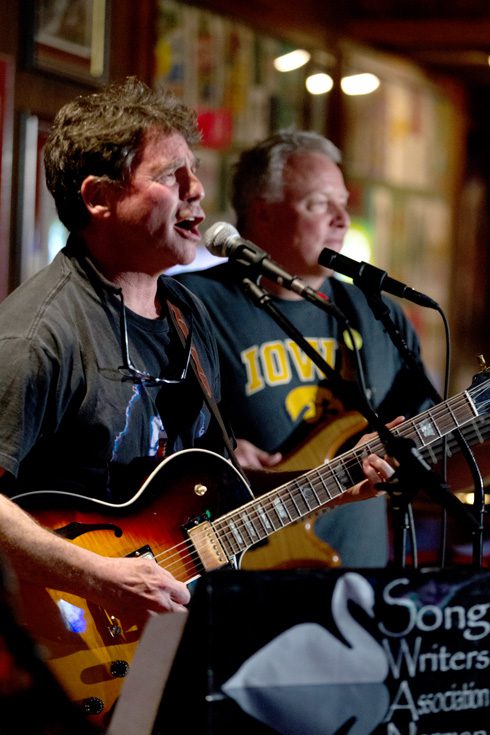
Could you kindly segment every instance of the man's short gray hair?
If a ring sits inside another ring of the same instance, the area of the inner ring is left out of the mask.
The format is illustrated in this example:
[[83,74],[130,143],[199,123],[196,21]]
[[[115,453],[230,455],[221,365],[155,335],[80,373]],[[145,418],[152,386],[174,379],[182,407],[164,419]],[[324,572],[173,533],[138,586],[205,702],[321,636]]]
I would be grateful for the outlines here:
[[325,155],[337,164],[341,164],[341,152],[329,139],[313,131],[279,130],[275,134],[242,153],[235,165],[232,183],[231,201],[237,216],[237,225],[238,229],[242,228],[245,224],[251,201],[259,196],[268,201],[277,201],[281,199],[283,191],[283,173],[284,167],[291,155],[298,152],[318,152]]

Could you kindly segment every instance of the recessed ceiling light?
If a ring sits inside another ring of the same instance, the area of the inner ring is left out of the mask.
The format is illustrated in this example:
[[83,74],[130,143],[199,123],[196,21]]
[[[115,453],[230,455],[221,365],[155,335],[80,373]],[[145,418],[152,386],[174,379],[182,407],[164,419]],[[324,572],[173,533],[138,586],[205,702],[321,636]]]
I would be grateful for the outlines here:
[[363,95],[372,93],[380,86],[380,80],[376,75],[369,73],[360,73],[343,77],[341,81],[341,88],[344,93],[348,95]]
[[309,52],[303,49],[297,49],[274,59],[274,67],[281,72],[286,72],[294,70],[301,67],[307,63],[311,56]]
[[309,93],[315,95],[324,94],[330,91],[333,86],[333,80],[331,76],[325,73],[316,73],[307,77],[305,84]]

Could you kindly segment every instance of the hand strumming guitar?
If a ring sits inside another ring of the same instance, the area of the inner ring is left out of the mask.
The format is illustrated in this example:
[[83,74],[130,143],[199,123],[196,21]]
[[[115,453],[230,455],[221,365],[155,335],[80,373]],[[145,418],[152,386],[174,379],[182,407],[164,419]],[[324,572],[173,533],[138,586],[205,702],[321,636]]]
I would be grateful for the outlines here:
[[116,614],[122,612],[129,618],[140,621],[149,614],[170,611],[183,611],[190,598],[187,587],[149,558],[119,558],[105,557],[71,543],[39,525],[33,518],[5,496],[0,495],[0,535],[3,539],[2,546],[14,571],[20,579],[31,584],[58,589],[81,596],[108,609]]

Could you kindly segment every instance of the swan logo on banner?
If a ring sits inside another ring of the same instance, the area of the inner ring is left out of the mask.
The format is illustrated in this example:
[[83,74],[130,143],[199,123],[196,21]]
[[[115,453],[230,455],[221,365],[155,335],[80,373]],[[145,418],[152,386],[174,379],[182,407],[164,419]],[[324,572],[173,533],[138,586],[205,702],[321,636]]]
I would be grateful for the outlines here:
[[225,694],[236,701],[244,711],[284,735],[333,735],[350,721],[349,735],[369,735],[383,719],[389,707],[389,693],[384,683],[388,673],[388,663],[383,647],[350,613],[347,602],[352,601],[361,607],[370,617],[374,617],[374,590],[366,579],[357,573],[349,572],[338,578],[332,597],[332,616],[345,642],[317,623],[305,623],[294,626],[272,640],[248,659],[222,687]]

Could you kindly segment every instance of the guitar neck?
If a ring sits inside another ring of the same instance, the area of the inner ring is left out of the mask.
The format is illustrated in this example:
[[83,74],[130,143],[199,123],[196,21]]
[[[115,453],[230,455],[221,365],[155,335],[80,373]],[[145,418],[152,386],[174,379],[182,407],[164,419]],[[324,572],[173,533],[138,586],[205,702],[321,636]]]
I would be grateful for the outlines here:
[[[216,520],[212,526],[219,542],[230,560],[252,545],[336,499],[365,477],[362,472],[362,459],[369,454],[386,454],[383,443],[377,438],[349,451],[250,502],[238,509]],[[480,416],[477,398],[487,390],[486,385],[479,386],[463,392],[442,403],[432,407],[413,419],[408,420],[392,431],[394,436],[409,439],[428,461],[435,463],[442,454],[442,438]]]
[[[450,434],[429,445],[419,450],[421,455],[429,464],[435,464],[442,460],[443,456],[451,457],[460,451],[460,445],[458,440],[454,435]],[[482,444],[490,437],[490,416],[478,416],[477,418],[460,427],[460,432],[463,438],[469,446],[473,446],[479,443]]]

